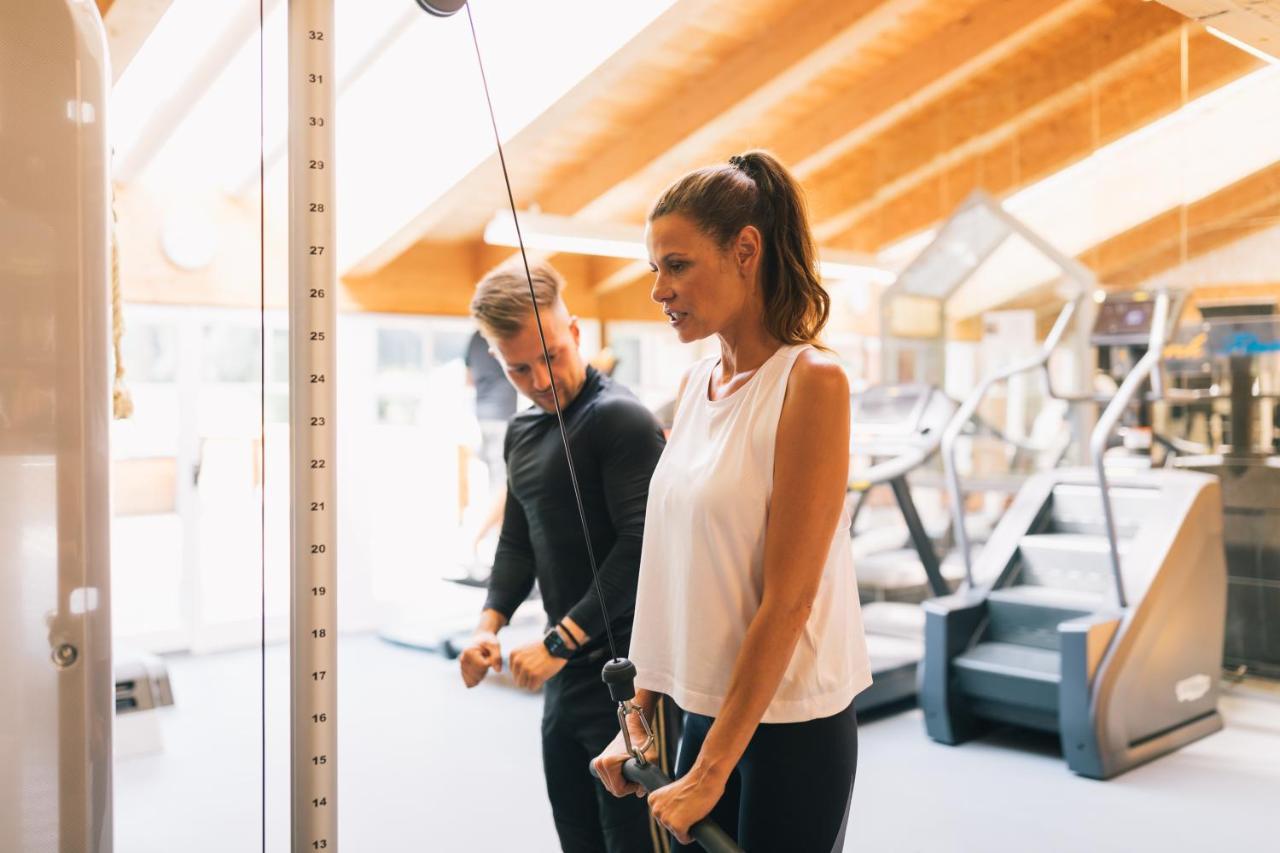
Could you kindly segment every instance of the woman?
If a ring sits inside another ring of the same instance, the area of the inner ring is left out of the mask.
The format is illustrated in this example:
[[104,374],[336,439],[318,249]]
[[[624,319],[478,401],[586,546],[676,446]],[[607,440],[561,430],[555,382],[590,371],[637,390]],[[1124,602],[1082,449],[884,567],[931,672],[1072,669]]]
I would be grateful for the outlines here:
[[[756,151],[731,158],[730,164],[693,171],[667,189],[648,216],[647,244],[656,279],[652,293],[683,343],[716,335],[721,355],[695,364],[682,382],[672,435],[651,481],[631,650],[638,672],[637,705],[650,710],[664,693],[686,712],[674,783],[649,795],[652,813],[686,845],[690,826],[709,814],[749,851],[829,851],[841,844],[856,771],[857,741],[852,699],[872,681],[861,624],[844,503],[849,457],[849,388],[842,368],[814,345],[828,315],[829,301],[818,276],[816,253],[798,183],[772,156]],[[610,791],[619,797],[640,790],[620,777],[625,753],[620,736],[592,763]]]

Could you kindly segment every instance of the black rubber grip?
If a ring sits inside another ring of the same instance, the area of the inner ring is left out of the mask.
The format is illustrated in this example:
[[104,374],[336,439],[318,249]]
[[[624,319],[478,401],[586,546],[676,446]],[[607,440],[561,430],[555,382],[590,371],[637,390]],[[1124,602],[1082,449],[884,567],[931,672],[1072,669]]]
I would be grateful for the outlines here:
[[[703,819],[691,827],[689,834],[707,853],[744,853],[735,842],[720,826],[710,819]],[[628,759],[623,766],[623,774],[624,778],[641,786],[647,792],[652,792],[671,783],[671,779],[665,775],[657,765],[652,763],[641,765],[633,759]],[[595,768],[591,766],[592,775],[596,775]]]

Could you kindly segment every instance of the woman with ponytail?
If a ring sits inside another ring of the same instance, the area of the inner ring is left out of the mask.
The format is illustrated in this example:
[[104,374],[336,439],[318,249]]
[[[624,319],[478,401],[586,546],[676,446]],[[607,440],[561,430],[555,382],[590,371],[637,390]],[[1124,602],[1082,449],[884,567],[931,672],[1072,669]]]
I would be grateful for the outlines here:
[[[651,710],[665,693],[685,712],[675,782],[649,795],[652,813],[685,845],[691,825],[709,814],[750,851],[828,851],[842,849],[856,769],[857,741],[853,700],[871,681],[852,564],[845,499],[849,456],[849,388],[843,369],[817,343],[829,312],[802,194],[794,177],[769,153],[751,151],[681,177],[663,193],[648,216],[647,245],[655,279],[652,294],[682,343],[715,336],[721,353],[693,366],[682,383],[672,433],[651,481],[630,655],[637,667],[638,705]],[[626,757],[621,736],[593,762],[613,794],[639,793],[619,772]]]

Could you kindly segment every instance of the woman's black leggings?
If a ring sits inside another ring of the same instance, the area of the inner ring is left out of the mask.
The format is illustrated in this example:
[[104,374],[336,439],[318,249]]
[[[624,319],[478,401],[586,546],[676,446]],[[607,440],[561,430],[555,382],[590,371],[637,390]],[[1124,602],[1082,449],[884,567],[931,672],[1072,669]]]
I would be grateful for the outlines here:
[[[857,764],[857,726],[852,703],[843,711],[830,717],[798,723],[760,725],[729,780],[724,794],[710,816],[735,838],[746,853],[830,853],[843,849]],[[714,718],[685,712],[677,760],[677,776],[684,776],[694,763]],[[675,849],[698,850],[697,845],[688,846],[675,845]]]

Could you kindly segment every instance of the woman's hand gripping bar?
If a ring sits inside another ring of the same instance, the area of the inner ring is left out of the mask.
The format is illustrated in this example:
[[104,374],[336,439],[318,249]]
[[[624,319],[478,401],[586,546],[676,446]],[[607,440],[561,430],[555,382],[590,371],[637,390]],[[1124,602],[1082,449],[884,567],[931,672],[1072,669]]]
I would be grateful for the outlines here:
[[[642,711],[633,704],[636,667],[626,658],[615,658],[605,664],[601,677],[609,688],[613,699],[618,703],[618,712],[622,735],[631,756],[622,766],[623,777],[639,786],[649,793],[671,784],[672,780],[656,765],[646,759],[645,754],[653,741],[652,733]],[[690,827],[689,834],[707,853],[744,853],[727,832],[712,820],[705,818]],[[627,719],[630,714],[637,714],[649,738],[637,748],[631,741]],[[593,764],[590,772],[598,777]]]

